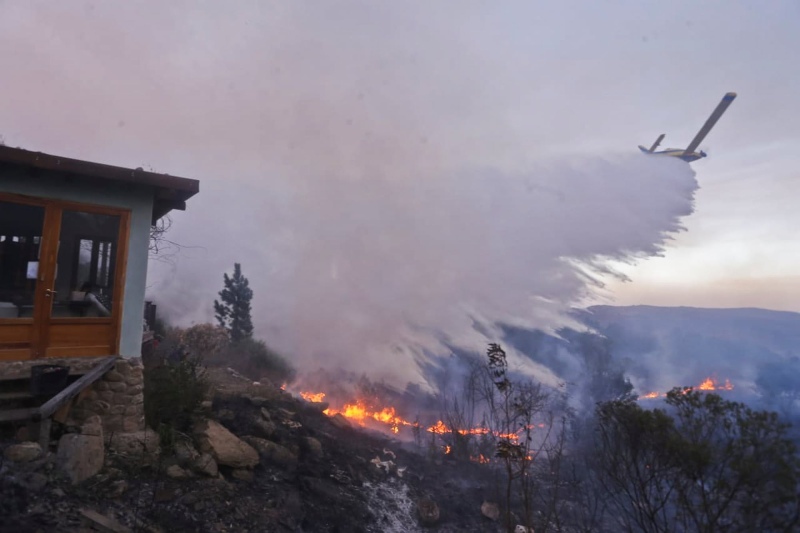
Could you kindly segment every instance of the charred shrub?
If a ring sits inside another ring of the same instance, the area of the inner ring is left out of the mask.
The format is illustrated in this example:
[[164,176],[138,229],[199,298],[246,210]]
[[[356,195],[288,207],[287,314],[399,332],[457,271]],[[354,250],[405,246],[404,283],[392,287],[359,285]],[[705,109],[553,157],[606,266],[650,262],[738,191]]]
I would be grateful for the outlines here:
[[161,441],[162,447],[169,448],[174,444],[177,434],[189,432],[194,417],[201,410],[202,402],[206,399],[210,384],[200,357],[188,357],[182,360],[162,365],[148,370],[145,375],[145,415],[147,424],[158,431]]

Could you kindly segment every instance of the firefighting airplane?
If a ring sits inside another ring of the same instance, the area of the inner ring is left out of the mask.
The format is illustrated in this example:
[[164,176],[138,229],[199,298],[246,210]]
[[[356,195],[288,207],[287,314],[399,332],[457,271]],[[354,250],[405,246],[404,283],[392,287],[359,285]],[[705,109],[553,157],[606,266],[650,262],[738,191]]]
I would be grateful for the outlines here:
[[639,144],[639,148],[644,154],[663,155],[677,157],[687,162],[692,162],[707,156],[705,152],[701,150],[696,152],[697,148],[729,106],[738,95],[734,92],[728,92],[725,95],[694,138],[689,144],[686,149],[676,149],[672,148],[656,152],[656,148],[660,145],[666,134],[661,134],[649,149]]

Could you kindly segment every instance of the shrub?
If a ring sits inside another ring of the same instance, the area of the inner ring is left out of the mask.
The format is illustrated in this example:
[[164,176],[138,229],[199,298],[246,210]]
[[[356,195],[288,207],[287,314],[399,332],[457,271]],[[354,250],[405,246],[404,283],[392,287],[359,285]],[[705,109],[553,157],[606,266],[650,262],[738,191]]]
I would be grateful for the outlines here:
[[231,343],[226,350],[224,357],[225,364],[255,379],[265,377],[276,383],[288,381],[294,376],[294,370],[284,357],[269,348],[264,341],[251,338],[246,338],[236,342]]
[[189,432],[195,415],[199,413],[210,388],[210,384],[199,357],[192,357],[176,363],[159,366],[147,371],[145,375],[145,400],[144,404],[146,421],[149,426],[156,429],[161,439],[162,448],[169,449],[174,445],[177,434]]
[[214,360],[227,349],[230,343],[230,339],[228,333],[224,328],[207,323],[193,326],[183,331],[180,336],[181,343],[192,356],[200,357],[207,361]]

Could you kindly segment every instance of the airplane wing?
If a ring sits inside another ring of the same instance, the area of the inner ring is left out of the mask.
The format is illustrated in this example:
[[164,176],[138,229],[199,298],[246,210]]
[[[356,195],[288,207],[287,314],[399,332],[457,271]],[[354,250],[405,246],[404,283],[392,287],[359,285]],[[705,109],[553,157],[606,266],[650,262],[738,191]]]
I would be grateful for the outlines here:
[[683,154],[688,154],[694,152],[729,106],[738,95],[734,92],[730,92],[725,94],[725,95],[694,138],[687,147]]

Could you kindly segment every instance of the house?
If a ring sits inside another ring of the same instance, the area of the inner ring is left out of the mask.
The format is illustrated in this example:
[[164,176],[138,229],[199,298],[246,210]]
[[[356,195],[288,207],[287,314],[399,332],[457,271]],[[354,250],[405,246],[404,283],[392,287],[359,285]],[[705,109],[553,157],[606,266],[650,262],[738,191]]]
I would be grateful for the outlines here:
[[197,180],[67,158],[0,145],[0,361],[22,361],[119,355],[126,358],[140,356],[150,228],[159,218],[176,209],[184,210],[187,200],[200,190]]

